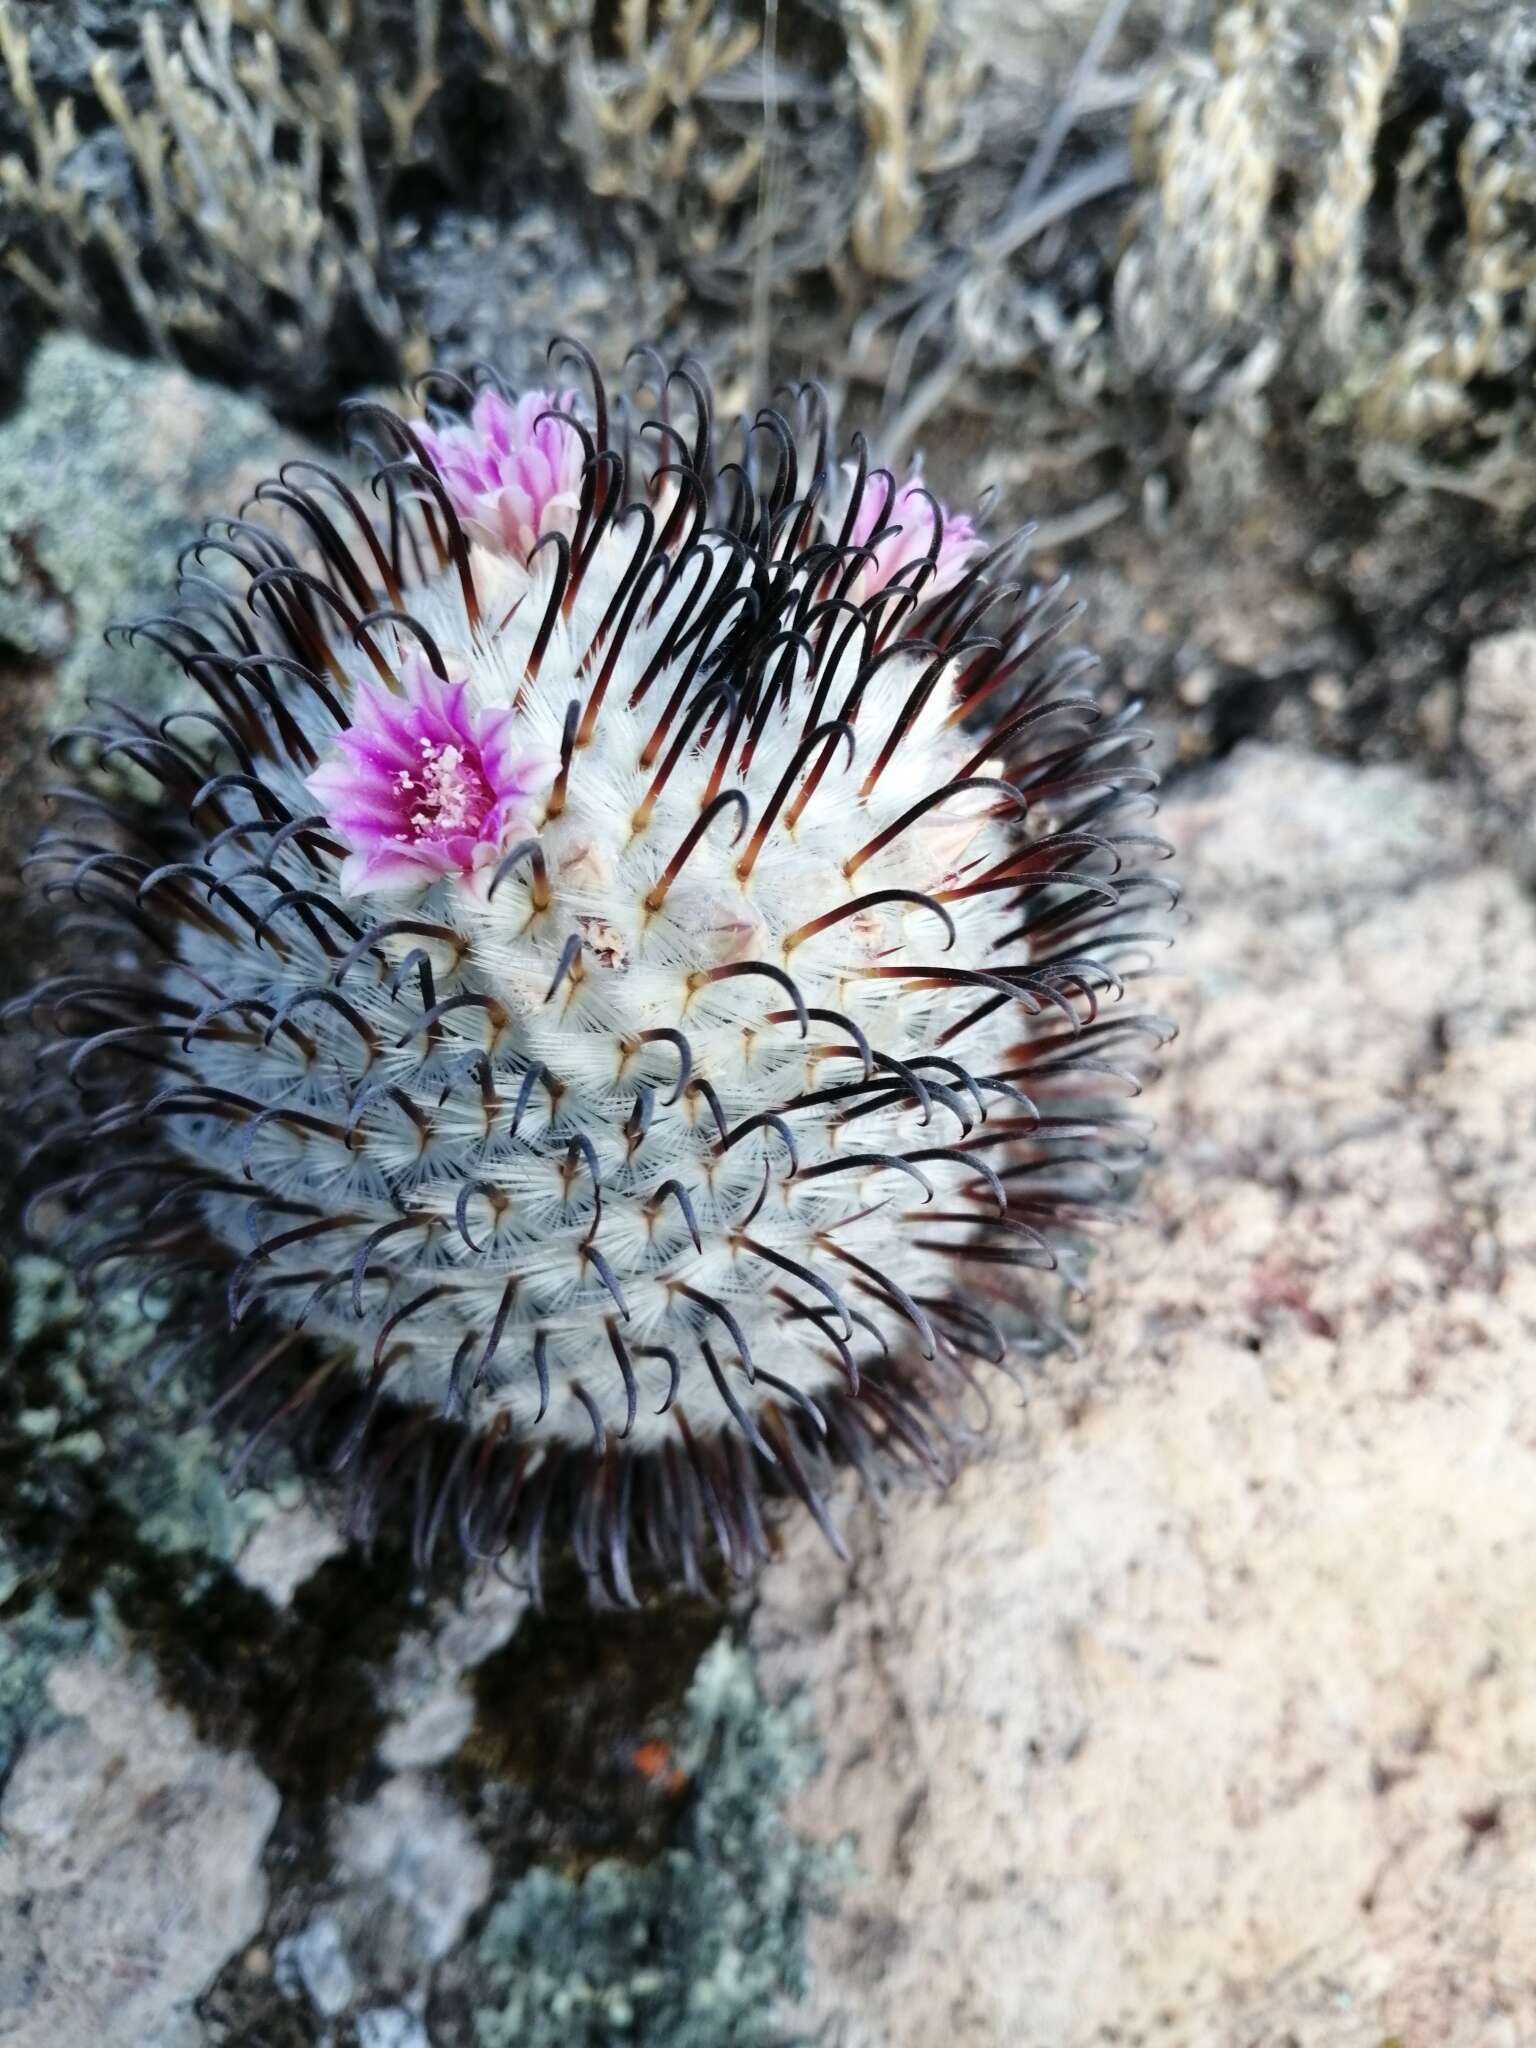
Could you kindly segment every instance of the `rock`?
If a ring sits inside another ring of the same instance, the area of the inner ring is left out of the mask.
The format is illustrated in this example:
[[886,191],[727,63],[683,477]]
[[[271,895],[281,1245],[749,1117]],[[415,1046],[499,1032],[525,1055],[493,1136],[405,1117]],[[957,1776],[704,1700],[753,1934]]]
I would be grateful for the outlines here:
[[473,1726],[475,1707],[465,1676],[510,1640],[528,1608],[528,1594],[494,1570],[477,1571],[465,1584],[457,1602],[434,1602],[431,1630],[407,1633],[398,1648],[383,1690],[393,1718],[380,1743],[380,1760],[395,1771],[441,1764],[458,1751]]
[[[0,666],[6,678],[6,719],[0,734],[0,905],[8,924],[7,958],[0,965],[0,998],[8,998],[49,968],[58,920],[17,874],[49,816],[43,792],[61,779],[45,760],[45,737],[83,719],[91,691],[100,691],[148,716],[160,716],[184,680],[174,662],[148,642],[104,648],[103,631],[115,620],[163,611],[173,594],[178,554],[215,513],[233,513],[258,482],[286,460],[314,452],[251,400],[167,366],[113,354],[75,335],[47,337],[31,356],[18,403],[0,419]],[[29,1053],[23,1036],[8,1033],[0,1044],[0,1097],[12,1105],[26,1094]],[[0,1159],[12,1140],[0,1129]]]
[[[431,1648],[428,1639],[413,1638],[397,1658],[386,1685],[391,1694],[403,1683],[414,1685],[418,1679],[427,1678],[426,1688],[408,1711],[388,1728],[379,1743],[379,1758],[388,1768],[398,1771],[427,1768],[446,1761],[460,1750],[474,1725],[475,1709],[472,1695],[453,1678],[439,1683],[430,1678]],[[423,1661],[418,1664],[405,1657],[406,1648],[419,1650]]]
[[1491,636],[1473,647],[1467,665],[1461,734],[1462,741],[1498,804],[1519,823],[1527,848],[1536,856],[1536,631],[1518,630]]
[[325,1562],[347,1547],[336,1518],[328,1518],[305,1501],[292,1506],[275,1505],[246,1542],[234,1564],[237,1576],[248,1586],[265,1594],[276,1607],[287,1607],[297,1589]]
[[87,2041],[97,2048],[199,2048],[204,2037],[191,2008],[227,1957],[260,1929],[268,1893],[260,1859],[278,1810],[278,1793],[248,1758],[211,1750],[136,1668],[84,1659],[55,1666],[48,1683],[52,1707],[65,1718],[49,1731],[35,1734],[22,1752],[0,1806],[0,2036],[10,2048],[54,2048]]
[[357,1986],[343,1947],[341,1933],[333,1918],[321,1915],[310,1921],[299,1933],[278,1944],[275,1958],[278,1980],[285,1990],[306,1995],[323,2017],[332,2018],[342,2014],[352,2002]]
[[1137,1222],[1102,1261],[1086,1359],[1051,1370],[1023,1413],[999,1397],[996,1450],[943,1497],[902,1501],[886,1522],[854,1516],[851,1578],[801,1525],[764,1585],[753,1631],[771,1684],[806,1687],[829,1759],[793,1816],[822,1841],[850,1835],[867,1880],[813,1936],[817,1988],[807,2016],[851,2048],[1072,2048],[1178,2042],[1181,2048],[1377,2048],[1389,2038],[1463,2048],[1520,2038],[1536,1944],[1536,1639],[1536,1407],[1528,1372],[1536,1313],[1536,924],[1514,879],[1477,858],[1471,821],[1447,796],[1396,767],[1361,771],[1285,750],[1246,748],[1167,807],[1196,919],[1181,948],[1183,1033],[1155,1105],[1162,1135]]
[[402,2007],[381,2007],[359,2014],[355,2020],[358,2048],[431,2048],[429,2037],[420,2020]]
[[420,1777],[405,1774],[389,1779],[370,1802],[350,1808],[342,1815],[333,1840],[338,1870],[348,1889],[338,1915],[347,1923],[354,1956],[361,1942],[368,1952],[361,1965],[365,1980],[374,1991],[414,1981],[458,1944],[470,1916],[488,1897],[492,1879],[491,1859],[475,1839],[463,1814]]
[[147,705],[181,674],[157,648],[103,650],[101,633],[115,618],[163,609],[174,585],[177,555],[212,514],[233,512],[253,488],[283,461],[314,452],[252,400],[173,368],[111,353],[75,335],[47,338],[31,359],[20,406],[0,423],[0,475],[5,478],[6,506],[0,525],[0,642],[30,660],[57,666],[47,718],[53,727],[79,716],[86,690],[110,670],[112,695]]

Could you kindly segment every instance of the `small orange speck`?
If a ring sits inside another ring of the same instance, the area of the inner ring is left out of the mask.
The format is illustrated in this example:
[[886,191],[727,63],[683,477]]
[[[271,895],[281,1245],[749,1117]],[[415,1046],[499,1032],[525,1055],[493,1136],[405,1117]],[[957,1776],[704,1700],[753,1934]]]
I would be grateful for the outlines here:
[[665,1797],[674,1799],[683,1793],[688,1783],[688,1774],[674,1764],[672,1751],[665,1742],[654,1740],[639,1744],[631,1755],[634,1768]]

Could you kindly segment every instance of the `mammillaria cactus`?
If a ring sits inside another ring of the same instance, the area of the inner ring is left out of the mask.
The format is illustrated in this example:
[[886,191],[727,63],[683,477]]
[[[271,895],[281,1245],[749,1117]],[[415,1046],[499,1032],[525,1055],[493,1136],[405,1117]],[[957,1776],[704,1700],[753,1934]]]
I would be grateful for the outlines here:
[[475,1555],[522,1550],[536,1579],[546,1529],[565,1530],[594,1587],[631,1600],[640,1566],[702,1585],[712,1552],[739,1573],[767,1551],[762,1495],[799,1495],[837,1543],[823,1494],[834,1459],[879,1489],[893,1469],[947,1470],[980,1369],[1059,1342],[1058,1299],[1137,1142],[1120,1103],[1156,1023],[1119,1001],[1159,897],[1136,729],[1080,687],[1088,657],[1059,653],[1063,592],[1019,581],[1024,536],[990,546],[922,487],[833,448],[827,404],[814,386],[745,422],[726,461],[702,372],[637,353],[653,409],[611,404],[593,363],[568,344],[584,386],[524,395],[438,376],[428,420],[360,404],[349,417],[374,456],[373,492],[297,462],[189,551],[176,611],[135,625],[185,671],[187,706],[158,721],[116,703],[58,744],[79,774],[37,856],[57,896],[79,898],[90,961],[36,991],[25,1008],[55,1031],[39,1084],[55,1178],[37,1205],[98,1273],[128,1263],[211,1312],[193,1336],[224,1360],[227,1406],[253,1414],[241,1461],[281,1434],[354,1480],[358,1524],[406,1513],[423,1555],[451,1532]]

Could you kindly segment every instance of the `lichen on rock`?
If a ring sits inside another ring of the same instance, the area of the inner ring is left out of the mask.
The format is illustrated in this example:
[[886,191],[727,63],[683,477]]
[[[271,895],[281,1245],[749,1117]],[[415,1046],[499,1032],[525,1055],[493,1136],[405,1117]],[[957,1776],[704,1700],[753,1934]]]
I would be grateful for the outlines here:
[[764,1703],[749,1653],[723,1636],[702,1660],[688,1694],[685,1729],[673,1766],[693,1782],[692,1798],[675,1844],[641,1868],[609,1860],[574,1878],[548,1867],[531,1870],[497,1900],[474,1947],[481,1988],[474,2016],[476,2048],[599,2048],[630,2039],[686,2048],[792,2048],[783,2003],[803,1989],[806,1922],[847,1870],[836,1852],[808,1851],[784,1825],[782,1804],[813,1772],[816,1754],[803,1709]]
[[[5,481],[5,514],[0,536],[0,645],[51,674],[50,725],[77,714],[102,665],[102,634],[112,621],[150,603],[173,569],[201,517],[239,497],[280,460],[306,452],[299,436],[282,433],[259,403],[221,391],[173,367],[145,366],[75,334],[46,340],[30,359],[21,403],[0,421],[0,475]],[[127,648],[114,655],[114,686],[142,706],[156,703],[155,650]]]

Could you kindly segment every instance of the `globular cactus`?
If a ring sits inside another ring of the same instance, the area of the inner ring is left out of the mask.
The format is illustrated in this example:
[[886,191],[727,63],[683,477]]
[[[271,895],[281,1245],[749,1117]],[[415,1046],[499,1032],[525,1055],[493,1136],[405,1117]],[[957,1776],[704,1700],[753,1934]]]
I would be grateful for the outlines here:
[[1070,615],[1060,591],[1016,581],[1025,537],[990,545],[921,486],[836,453],[818,389],[740,425],[736,460],[723,459],[703,374],[638,353],[654,411],[611,405],[593,363],[572,346],[584,388],[524,395],[437,377],[428,420],[359,404],[349,417],[374,458],[373,493],[298,462],[190,550],[176,610],[126,630],[162,645],[191,684],[187,707],[157,721],[118,704],[58,744],[82,773],[38,853],[57,896],[82,899],[92,958],[26,1004],[59,1035],[43,1057],[44,1149],[62,1165],[41,1206],[97,1271],[128,1262],[213,1310],[206,1327],[257,1445],[285,1433],[354,1478],[361,1526],[401,1506],[425,1554],[449,1531],[476,1555],[523,1549],[536,1580],[546,1528],[561,1528],[597,1589],[630,1600],[638,1566],[702,1585],[713,1553],[739,1573],[767,1551],[763,1495],[798,1494],[837,1543],[823,1495],[833,1461],[848,1461],[877,1489],[895,1469],[947,1471],[979,1366],[1049,1349],[1087,1231],[1113,1212],[1137,1138],[1120,1102],[1154,1021],[1118,1002],[1159,903],[1139,733],[1076,683],[1091,663],[1052,646]]

